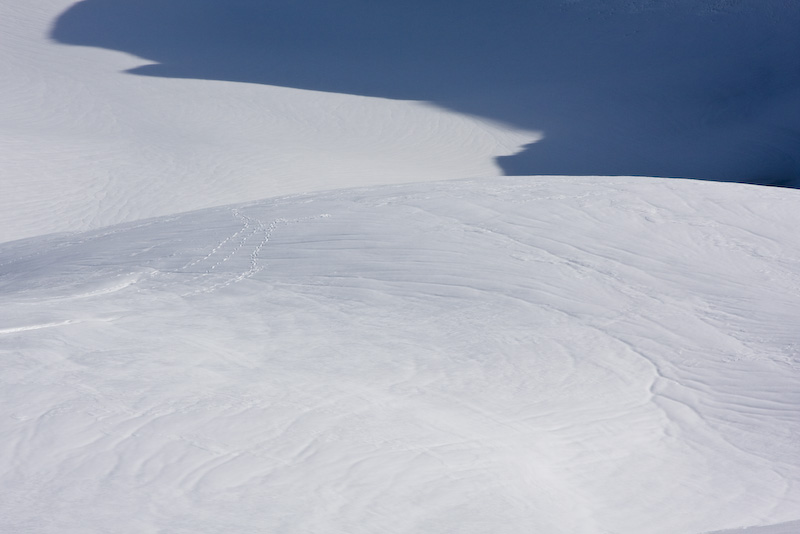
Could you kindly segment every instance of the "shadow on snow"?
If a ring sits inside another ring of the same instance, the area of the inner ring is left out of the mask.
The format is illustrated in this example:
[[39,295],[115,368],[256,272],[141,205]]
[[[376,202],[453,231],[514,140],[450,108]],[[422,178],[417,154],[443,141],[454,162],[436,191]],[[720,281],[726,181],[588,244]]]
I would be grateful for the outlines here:
[[86,0],[74,5],[57,20],[51,35],[57,42],[125,51],[155,62],[129,71],[140,75],[236,81],[396,99],[425,100],[448,109],[544,133],[544,139],[497,161],[506,174],[627,175],[697,178],[800,187],[800,15],[800,3],[757,0],[675,0],[671,3],[633,0],[624,9],[614,0],[510,0],[497,4],[483,0],[378,2],[367,0]]

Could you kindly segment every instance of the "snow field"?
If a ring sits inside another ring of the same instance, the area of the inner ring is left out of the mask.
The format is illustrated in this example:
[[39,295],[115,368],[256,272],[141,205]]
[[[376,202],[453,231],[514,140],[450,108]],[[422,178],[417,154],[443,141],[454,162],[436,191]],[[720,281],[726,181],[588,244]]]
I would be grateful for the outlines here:
[[[596,0],[513,3],[521,12],[461,1],[457,18],[446,4],[372,6],[361,19],[362,2],[274,3],[265,15],[265,2],[230,2],[238,11],[210,1],[40,0],[0,4],[0,533],[292,533],[793,534],[800,529],[799,347],[800,285],[797,191],[695,181],[618,177],[490,177],[499,174],[639,174],[790,183],[798,170],[797,7],[792,1]],[[229,48],[220,55],[202,26],[209,23]],[[255,13],[255,35],[239,27]],[[340,49],[322,45],[332,29]]]
[[81,234],[35,238],[0,247],[3,270],[3,397],[3,527],[6,531],[62,532],[405,532],[692,533],[793,521],[799,504],[796,321],[800,304],[794,191],[689,181],[622,178],[499,178],[308,194],[133,223]]

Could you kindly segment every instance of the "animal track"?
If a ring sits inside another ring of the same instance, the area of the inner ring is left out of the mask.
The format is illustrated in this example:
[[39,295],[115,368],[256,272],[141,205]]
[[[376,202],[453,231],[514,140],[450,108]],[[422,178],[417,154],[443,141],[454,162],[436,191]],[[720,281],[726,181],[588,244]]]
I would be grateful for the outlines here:
[[[263,269],[259,264],[259,255],[271,238],[274,232],[280,225],[284,225],[329,217],[329,213],[314,216],[292,219],[277,218],[268,223],[242,214],[239,210],[233,209],[231,214],[242,222],[241,228],[218,243],[209,253],[202,257],[189,262],[182,267],[180,271],[196,266],[205,266],[205,272],[198,274],[189,280],[188,284],[195,285],[201,281],[200,287],[183,295],[187,296],[208,293],[221,289],[251,277]],[[224,266],[236,264],[241,251],[249,242],[254,243],[258,239],[249,255],[246,269],[225,269]],[[204,280],[213,277],[218,280],[208,285],[202,285]]]

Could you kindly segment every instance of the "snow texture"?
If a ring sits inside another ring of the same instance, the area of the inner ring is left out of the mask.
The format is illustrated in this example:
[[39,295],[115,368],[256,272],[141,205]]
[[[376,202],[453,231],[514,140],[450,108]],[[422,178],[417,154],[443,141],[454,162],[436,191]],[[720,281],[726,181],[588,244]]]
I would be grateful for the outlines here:
[[397,532],[694,533],[795,520],[800,499],[798,349],[796,318],[800,314],[799,191],[680,180],[541,177],[398,186],[304,195],[130,223],[81,234],[39,237],[2,246],[2,377],[2,528],[9,532]]
[[0,532],[162,534],[262,533],[657,534],[794,534],[800,530],[800,335],[800,190],[752,184],[797,185],[800,156],[800,3],[780,0],[582,0],[423,2],[200,0],[0,0],[0,509]]

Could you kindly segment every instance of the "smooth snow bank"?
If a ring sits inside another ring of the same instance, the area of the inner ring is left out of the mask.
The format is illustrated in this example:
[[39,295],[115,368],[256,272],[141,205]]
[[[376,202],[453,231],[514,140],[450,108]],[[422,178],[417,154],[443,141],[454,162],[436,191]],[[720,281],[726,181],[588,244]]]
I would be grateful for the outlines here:
[[797,521],[800,502],[800,404],[797,318],[800,314],[800,195],[798,191],[692,181],[622,178],[499,178],[491,180],[409,185],[302,195],[143,221],[70,236],[42,237],[0,245],[0,366],[0,530],[7,532],[229,533],[234,532],[688,534]]
[[[76,3],[69,0],[0,3],[0,210],[0,242],[64,231],[81,231],[126,221],[279,195],[345,187],[497,175],[496,156],[512,154],[541,135],[457,114],[421,102],[399,101],[237,83],[140,77],[124,73],[144,62],[128,54],[83,47],[64,46],[49,39],[50,29],[59,15]],[[94,28],[109,28],[110,21],[101,21]]]

